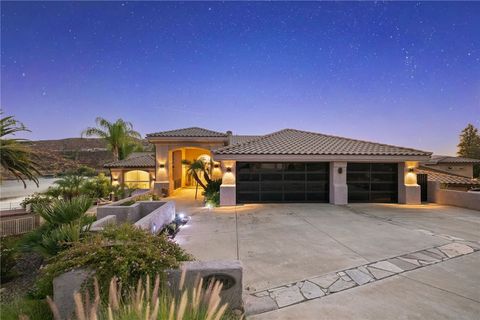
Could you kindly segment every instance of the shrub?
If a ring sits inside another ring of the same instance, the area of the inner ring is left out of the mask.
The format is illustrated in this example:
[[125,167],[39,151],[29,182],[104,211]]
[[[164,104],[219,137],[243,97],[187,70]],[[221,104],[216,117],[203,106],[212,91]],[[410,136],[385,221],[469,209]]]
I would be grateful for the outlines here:
[[16,264],[16,259],[18,251],[16,241],[10,238],[2,238],[0,242],[0,282],[3,283],[7,282],[12,279],[15,275],[13,268]]
[[100,173],[98,176],[85,180],[81,187],[82,193],[92,198],[104,198],[108,197],[113,190],[111,186],[110,179],[106,177],[104,173]]
[[64,199],[71,199],[75,197],[80,196],[81,192],[81,188],[85,180],[84,176],[76,175],[67,175],[62,178],[54,182],[55,186],[48,187],[46,194],[56,198],[61,197]]
[[46,320],[53,319],[52,313],[46,301],[42,300],[35,300],[24,298],[7,303],[3,303],[0,305],[1,315],[1,320],[16,320],[20,319],[39,320]]
[[27,205],[31,205],[33,207],[36,205],[40,204],[44,204],[48,203],[52,201],[52,197],[48,195],[44,194],[34,193],[34,194],[27,197],[19,204],[23,207],[25,210]]
[[37,283],[37,294],[41,297],[52,293],[52,282],[55,277],[76,268],[85,268],[94,270],[102,288],[107,287],[111,278],[115,276],[126,286],[134,286],[142,276],[161,274],[166,269],[178,267],[181,261],[191,260],[193,258],[175,243],[171,242],[164,236],[156,236],[128,224],[119,226],[108,226],[101,233],[91,235],[76,243],[53,258],[50,263],[43,269],[42,274]]
[[86,211],[91,207],[92,203],[91,199],[82,196],[69,200],[55,199],[48,203],[42,203],[34,205],[34,209],[45,221],[45,223],[25,237],[25,242],[29,247],[34,249],[45,255],[54,255],[68,246],[73,242],[79,241],[83,234],[88,230],[95,217],[86,216]]
[[207,204],[210,204],[214,206],[218,206],[220,202],[220,186],[223,180],[219,179],[217,180],[213,180],[207,184],[206,188],[203,194],[206,198]]

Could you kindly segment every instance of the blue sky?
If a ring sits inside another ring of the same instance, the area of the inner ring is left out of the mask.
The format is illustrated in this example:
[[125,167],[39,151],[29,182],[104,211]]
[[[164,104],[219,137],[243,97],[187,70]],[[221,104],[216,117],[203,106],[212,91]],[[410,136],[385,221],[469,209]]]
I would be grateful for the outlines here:
[[468,2],[334,3],[192,2],[1,2],[1,106],[5,113],[14,115],[33,131],[24,137],[32,139],[53,139],[78,136],[85,127],[93,125],[95,117],[102,116],[112,120],[120,118],[131,121],[142,134],[181,127],[198,126],[241,134],[262,134],[288,127],[418,148],[437,153],[455,154],[459,131],[470,122],[480,128],[480,3]]

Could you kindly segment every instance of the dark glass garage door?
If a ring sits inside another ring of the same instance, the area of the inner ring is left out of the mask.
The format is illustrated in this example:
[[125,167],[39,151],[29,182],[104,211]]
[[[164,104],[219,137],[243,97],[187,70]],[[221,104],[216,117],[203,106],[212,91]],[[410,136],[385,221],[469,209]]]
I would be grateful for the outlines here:
[[347,163],[348,202],[372,202],[391,203],[398,202],[398,177],[397,164],[395,163]]
[[298,162],[280,163],[238,162],[236,169],[236,179],[237,203],[268,202],[328,202],[329,198],[329,163],[306,163]]

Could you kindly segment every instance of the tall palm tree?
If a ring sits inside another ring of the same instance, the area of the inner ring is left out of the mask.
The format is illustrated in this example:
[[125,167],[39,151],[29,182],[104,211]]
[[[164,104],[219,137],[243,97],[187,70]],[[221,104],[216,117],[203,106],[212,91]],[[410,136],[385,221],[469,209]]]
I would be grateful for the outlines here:
[[15,135],[15,133],[25,131],[30,132],[20,121],[15,120],[13,116],[0,117],[0,151],[1,167],[12,174],[23,183],[24,187],[26,188],[25,180],[29,180],[34,182],[38,187],[39,183],[37,176],[41,174],[38,169],[38,165],[34,158],[35,156],[32,152],[23,142],[29,141],[25,139],[11,138],[5,138],[9,135]]
[[141,135],[136,131],[133,130],[133,125],[129,122],[119,119],[115,122],[111,122],[101,117],[97,117],[95,120],[97,127],[89,127],[82,132],[82,136],[89,136],[87,137],[95,136],[104,139],[112,152],[115,161],[123,159],[128,155],[128,150],[130,153],[135,150],[129,146],[133,144],[138,145],[137,139],[141,139]]

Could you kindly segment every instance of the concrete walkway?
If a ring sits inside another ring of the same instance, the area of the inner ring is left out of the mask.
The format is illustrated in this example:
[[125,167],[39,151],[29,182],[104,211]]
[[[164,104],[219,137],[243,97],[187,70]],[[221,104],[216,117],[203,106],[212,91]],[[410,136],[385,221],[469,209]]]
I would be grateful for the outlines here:
[[[473,241],[480,241],[480,212],[445,206],[430,205],[420,206],[361,204],[346,206],[334,206],[327,204],[255,204],[224,208],[207,209],[202,207],[202,201],[193,201],[193,190],[183,190],[172,198],[177,202],[177,212],[182,211],[192,216],[190,223],[178,234],[177,239],[181,246],[200,260],[240,259],[244,266],[244,286],[246,294],[252,294],[299,281],[349,269],[398,256],[448,244],[457,238]],[[439,274],[443,269],[434,265],[394,276],[335,294],[335,296],[354,295],[353,302],[360,304],[363,296],[356,296],[351,292],[364,291],[366,287],[383,287],[385,282],[401,288],[412,274],[427,275],[430,268]],[[472,292],[468,287],[480,277],[477,272],[467,273],[480,265],[479,253],[473,253],[465,257],[439,263],[454,268],[463,268],[467,274],[461,277],[470,279],[470,283],[459,284]],[[310,305],[338,299],[333,295],[274,311],[275,315],[255,316],[261,319],[281,318],[290,319],[295,315],[302,314],[306,320],[317,313],[302,313],[303,308],[310,309]],[[465,309],[478,311],[480,298],[470,296],[465,300],[470,307]],[[376,296],[379,306],[382,300],[394,299],[397,295],[388,294],[384,297]],[[430,318],[428,308],[424,306],[423,318]],[[424,288],[429,286],[416,281],[415,287]],[[455,297],[451,301],[460,303],[463,298]],[[440,284],[436,283],[442,292],[438,297],[445,295]],[[434,300],[429,309],[437,308]],[[372,301],[365,301],[366,305],[373,305]],[[456,261],[466,261],[468,266]],[[369,318],[367,310],[364,318]]]

